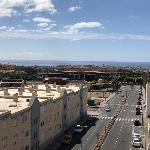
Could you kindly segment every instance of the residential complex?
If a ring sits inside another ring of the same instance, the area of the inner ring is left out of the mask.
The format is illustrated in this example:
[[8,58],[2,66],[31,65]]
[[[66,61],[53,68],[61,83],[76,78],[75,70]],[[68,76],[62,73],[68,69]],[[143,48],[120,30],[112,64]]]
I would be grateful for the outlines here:
[[19,88],[13,87],[15,88],[4,88],[4,87],[0,89],[0,146],[0,150],[8,150],[12,149],[17,150],[31,150],[29,149],[36,150],[43,149],[56,140],[55,139],[63,137],[64,132],[73,125],[77,124],[78,121],[86,117],[87,111],[87,95],[88,91],[87,87],[72,85],[59,86],[55,84],[50,84],[46,83],[44,84],[38,84],[40,85],[35,84],[30,86],[23,86]]
[[150,84],[149,81],[146,85],[146,116],[149,117],[150,117],[150,91],[149,93],[150,89]]

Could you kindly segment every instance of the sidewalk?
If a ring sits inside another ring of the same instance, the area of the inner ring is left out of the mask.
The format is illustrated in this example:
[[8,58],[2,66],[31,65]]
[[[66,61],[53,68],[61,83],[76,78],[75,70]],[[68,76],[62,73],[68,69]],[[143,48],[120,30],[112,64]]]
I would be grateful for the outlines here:
[[[59,149],[60,145],[61,147],[62,141],[62,135],[56,139],[51,143],[53,144],[48,145],[47,148],[43,149],[46,150],[55,150]],[[72,125],[68,130],[67,129],[68,133],[72,134],[76,125],[77,124],[81,124],[82,125],[86,120],[86,116],[83,120],[79,121],[74,125]]]
[[[148,133],[148,122],[150,125],[150,118],[147,118],[146,115],[146,107],[143,107],[143,111],[144,123],[144,136],[145,134],[144,141],[144,146],[145,150],[150,150],[150,146],[149,148],[150,142],[150,135]],[[146,103],[145,93],[145,89],[143,88],[142,87],[143,98],[142,96],[143,100],[142,106],[144,106]]]

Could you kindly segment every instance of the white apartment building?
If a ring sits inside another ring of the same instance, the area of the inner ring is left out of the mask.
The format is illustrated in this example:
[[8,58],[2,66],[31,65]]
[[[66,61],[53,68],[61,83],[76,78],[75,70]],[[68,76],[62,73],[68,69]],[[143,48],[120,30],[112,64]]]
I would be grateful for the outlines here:
[[9,88],[11,89],[1,88],[0,91],[0,150],[8,150],[12,149],[19,150],[41,150],[54,141],[54,140],[63,135],[64,132],[71,126],[77,123],[81,119],[86,118],[87,110],[87,95],[88,91],[87,87],[72,85],[68,85],[61,87],[62,86],[44,84],[36,85],[29,86],[25,86],[20,88]]

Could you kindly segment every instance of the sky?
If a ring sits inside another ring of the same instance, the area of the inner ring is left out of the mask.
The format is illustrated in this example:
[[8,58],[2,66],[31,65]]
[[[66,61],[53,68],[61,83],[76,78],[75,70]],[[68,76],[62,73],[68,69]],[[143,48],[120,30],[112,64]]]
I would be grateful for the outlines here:
[[0,0],[0,60],[58,60],[89,61],[115,61],[138,62],[150,62],[150,8],[149,10],[150,0]]

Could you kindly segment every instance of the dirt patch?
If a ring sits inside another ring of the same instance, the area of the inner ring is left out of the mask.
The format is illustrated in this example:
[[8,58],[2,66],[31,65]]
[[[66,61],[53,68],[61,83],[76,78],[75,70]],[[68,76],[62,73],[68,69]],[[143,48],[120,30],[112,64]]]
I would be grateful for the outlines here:
[[88,95],[88,97],[92,97],[101,98],[108,98],[110,96],[111,92],[89,92]]

